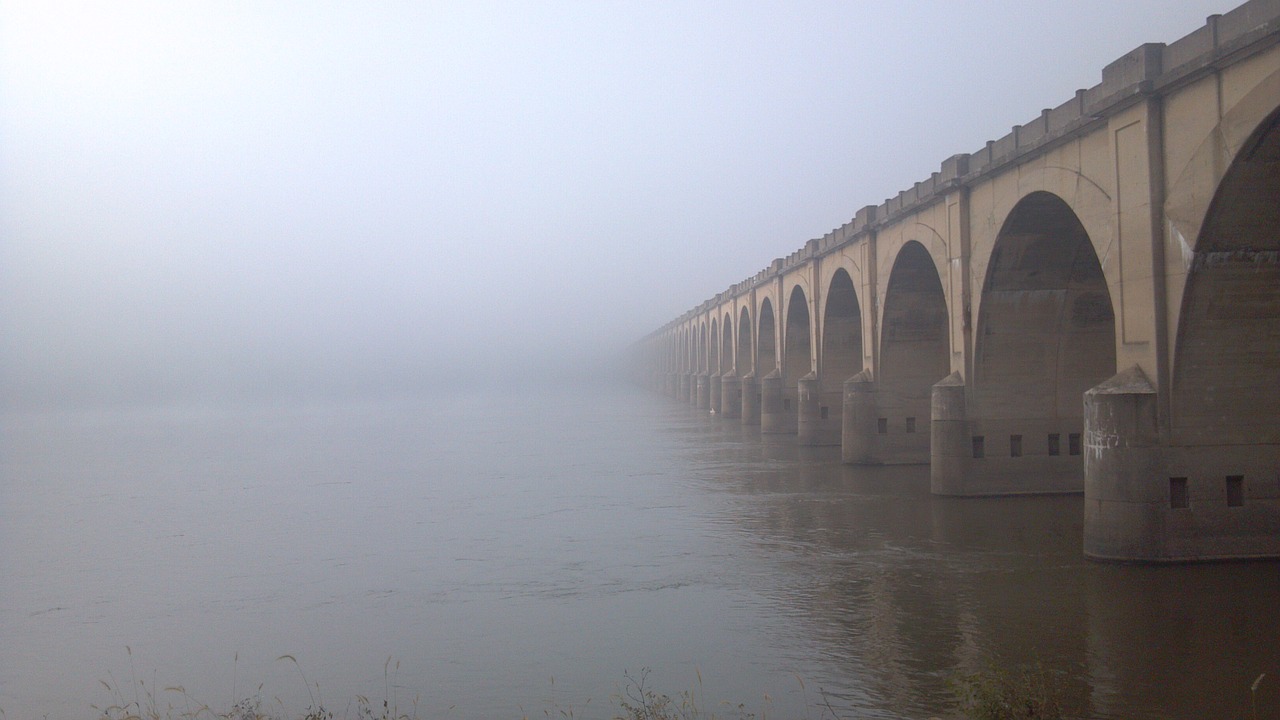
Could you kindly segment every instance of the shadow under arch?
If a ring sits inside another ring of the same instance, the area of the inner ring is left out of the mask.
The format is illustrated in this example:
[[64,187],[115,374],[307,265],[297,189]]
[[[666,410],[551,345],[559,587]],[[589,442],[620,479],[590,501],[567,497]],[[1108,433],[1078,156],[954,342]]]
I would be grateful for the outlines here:
[[863,369],[863,352],[861,308],[852,279],[847,270],[840,268],[833,274],[825,294],[825,305],[822,315],[818,376],[815,391],[818,395],[808,415],[802,415],[801,424],[812,423],[812,430],[800,435],[808,436],[810,445],[840,445],[842,438],[842,427],[844,383]]
[[802,288],[796,284],[787,299],[785,322],[783,326],[783,347],[780,367],[762,379],[761,423],[762,433],[793,433],[797,431],[799,402],[798,385],[800,380],[811,372],[812,357],[810,335],[811,328],[807,298]]
[[1280,109],[1276,110],[1256,129],[1227,170],[1211,202],[1195,246],[1183,301],[1175,347],[1171,401],[1171,429],[1175,443],[1208,444],[1280,444],[1280,318]]
[[757,360],[756,334],[750,308],[744,306],[739,313],[737,344],[735,358],[735,366],[740,382],[741,397],[739,414],[742,425],[759,425],[759,390],[758,377],[756,372]]
[[1083,491],[1083,393],[1116,374],[1115,315],[1107,283],[1094,246],[1077,215],[1060,196],[1038,190],[1021,199],[1005,219],[994,245],[984,281],[975,338],[969,414],[973,457],[965,494],[1072,492]]
[[921,242],[911,241],[903,245],[894,261],[885,295],[876,386],[876,429],[879,460],[888,463],[927,463],[930,459],[929,424],[932,386],[947,375],[950,369],[947,306],[941,280],[931,255]]

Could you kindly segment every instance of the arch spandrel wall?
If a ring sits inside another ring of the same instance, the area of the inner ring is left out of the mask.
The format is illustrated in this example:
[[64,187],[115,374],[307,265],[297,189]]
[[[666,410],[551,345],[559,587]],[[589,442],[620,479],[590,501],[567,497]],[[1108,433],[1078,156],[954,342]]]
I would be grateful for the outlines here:
[[[1114,162],[1106,130],[1103,128],[973,188],[970,195],[971,231],[970,279],[971,287],[969,322],[975,325],[982,312],[982,289],[989,272],[992,255],[1000,232],[1016,206],[1035,192],[1047,192],[1063,200],[1079,220],[1090,240],[1101,265],[1112,298],[1119,297],[1119,268],[1116,258],[1118,251],[1114,244],[1112,196],[1114,192]],[[973,368],[970,363],[965,378],[972,378]]]
[[[816,316],[824,319],[828,316],[827,309],[830,299],[832,282],[837,272],[842,271],[848,275],[852,282],[861,313],[860,324],[862,331],[859,343],[864,355],[860,358],[863,367],[871,367],[871,344],[867,338],[871,321],[866,315],[869,305],[864,298],[869,279],[864,275],[863,266],[860,260],[868,244],[864,243],[858,245],[848,246],[833,254],[823,258],[817,284],[822,289],[816,305]],[[823,343],[818,343],[816,347],[819,374],[824,374]],[[820,326],[818,335],[825,335],[825,326]],[[834,387],[826,389],[833,391],[840,390]]]
[[[752,317],[753,329],[753,342],[755,349],[756,379],[762,378],[780,365],[778,355],[781,344],[779,337],[779,329],[782,322],[779,318],[779,305],[773,286],[766,289],[757,289]],[[762,337],[762,324],[767,326]]]
[[[913,242],[920,244],[927,250],[932,260],[945,294],[950,284],[950,251],[948,239],[942,235],[948,231],[945,205],[939,202],[883,228],[878,232],[876,245],[877,255],[876,321],[877,327],[883,328],[886,296],[892,279],[892,272],[904,246]],[[947,298],[949,307],[952,299]]]
[[[1203,224],[1221,181],[1243,146],[1263,121],[1280,106],[1280,45],[1249,62],[1229,68],[1170,95],[1165,101],[1165,130],[1166,180],[1164,210],[1164,271],[1167,296],[1169,338],[1177,338],[1187,279]],[[1168,348],[1170,367],[1176,364],[1176,339]]]
[[[788,334],[787,322],[791,315],[791,307],[794,289],[798,287],[803,295],[806,308],[809,338],[808,345],[811,349],[808,361],[812,366],[813,356],[814,338],[817,326],[813,319],[812,263],[806,263],[786,273],[782,278],[781,285],[782,291],[777,318],[779,325],[779,346],[781,350],[781,366],[785,376],[794,374],[798,377],[809,373],[812,367],[789,368],[785,350]],[[795,388],[789,388],[793,393]]]

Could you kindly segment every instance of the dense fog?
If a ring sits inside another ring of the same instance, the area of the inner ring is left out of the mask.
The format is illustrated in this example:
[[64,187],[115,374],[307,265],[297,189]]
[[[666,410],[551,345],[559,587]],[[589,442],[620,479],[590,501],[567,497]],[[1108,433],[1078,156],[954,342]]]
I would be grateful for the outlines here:
[[596,372],[639,336],[931,173],[949,155],[971,151],[1099,81],[1102,66],[1144,41],[1174,41],[1233,4],[1207,0],[1107,2],[860,3],[58,3],[41,0],[0,5],[0,401],[10,406],[402,392],[463,382]]

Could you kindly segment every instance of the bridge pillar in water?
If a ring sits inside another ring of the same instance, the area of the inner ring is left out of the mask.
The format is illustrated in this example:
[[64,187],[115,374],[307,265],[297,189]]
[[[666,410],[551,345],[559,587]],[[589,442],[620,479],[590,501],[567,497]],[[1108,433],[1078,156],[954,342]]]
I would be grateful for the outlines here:
[[796,432],[796,417],[794,409],[787,407],[789,401],[784,390],[784,380],[780,371],[776,369],[760,380],[761,393],[760,412],[761,432],[767,434],[792,434]]
[[690,402],[691,396],[691,375],[687,373],[681,373],[679,379],[677,397],[681,402]]
[[1085,446],[1085,502],[1083,548],[1086,557],[1099,560],[1176,562],[1280,556],[1280,446],[1272,444],[1231,444],[1226,438],[1221,445],[1175,445],[1161,439],[1157,422],[1158,392],[1136,365],[1088,391],[1084,398]]
[[709,377],[709,406],[711,414],[719,415],[721,413],[722,395],[722,377],[718,372]]
[[842,448],[842,461],[847,464],[871,465],[878,464],[877,412],[875,394],[875,385],[868,370],[863,370],[844,382],[843,389],[841,444]]
[[841,441],[840,427],[832,415],[830,407],[824,404],[824,395],[816,373],[810,373],[798,381],[798,410],[797,441],[799,445],[814,446],[828,446],[839,445]]
[[964,483],[969,461],[974,451],[966,412],[965,383],[959,373],[955,372],[932,387],[931,410],[931,457],[930,472],[932,493],[938,495],[964,495]]
[[742,381],[735,376],[728,374],[721,376],[720,416],[727,419],[740,419],[742,411]]
[[695,405],[698,409],[705,410],[709,408],[710,388],[709,376],[704,373],[696,376],[695,387]]
[[957,371],[932,387],[930,448],[932,493],[940,495],[965,496],[990,496],[1032,494],[1079,493],[1083,488],[1082,432],[1071,432],[1070,419],[1010,419],[976,417],[969,407],[966,383]]
[[753,370],[741,378],[740,388],[741,394],[741,407],[740,418],[743,426],[761,425],[761,387]]

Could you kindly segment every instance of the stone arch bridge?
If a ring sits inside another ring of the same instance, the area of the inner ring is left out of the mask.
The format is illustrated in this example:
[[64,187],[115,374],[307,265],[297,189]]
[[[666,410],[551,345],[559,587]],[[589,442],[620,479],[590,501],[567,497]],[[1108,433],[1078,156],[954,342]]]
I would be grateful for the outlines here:
[[1085,554],[1098,559],[1165,561],[1280,556],[1280,0],[1252,0],[1171,44],[1145,44],[1105,67],[1100,82],[973,153],[951,156],[934,175],[877,206],[863,207],[853,220],[692,309],[636,344],[635,357],[652,386],[732,421],[795,437],[803,445],[839,445],[848,464],[930,463],[933,493],[960,496],[1077,492],[1085,493]]

